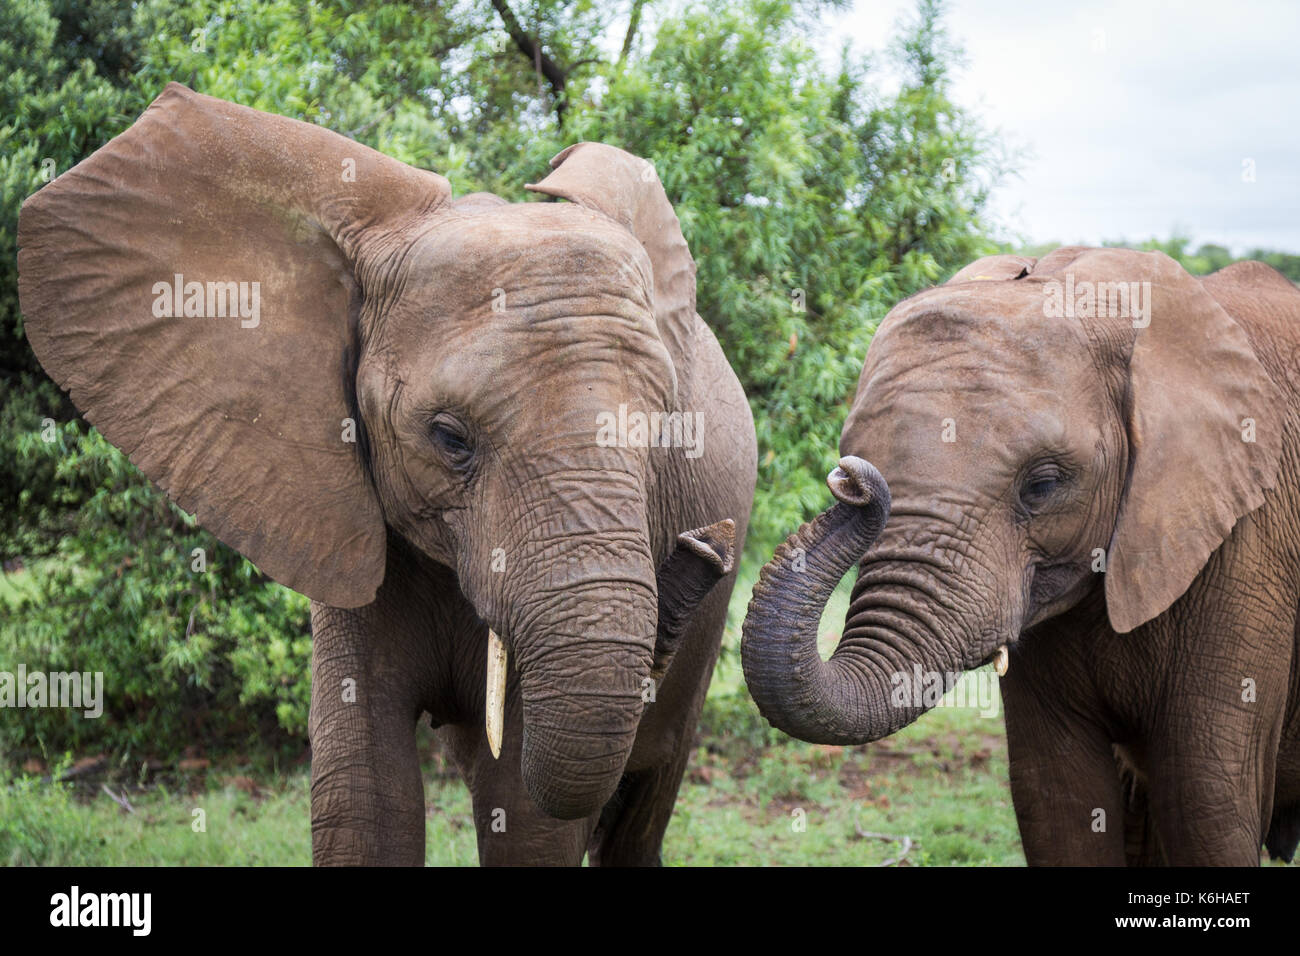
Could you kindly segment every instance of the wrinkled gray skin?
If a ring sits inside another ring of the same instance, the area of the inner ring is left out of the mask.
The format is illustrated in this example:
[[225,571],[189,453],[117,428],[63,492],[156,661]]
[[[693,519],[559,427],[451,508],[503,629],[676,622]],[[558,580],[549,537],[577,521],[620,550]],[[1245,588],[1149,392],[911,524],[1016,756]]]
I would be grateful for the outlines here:
[[[382,350],[399,358],[396,372],[362,356],[357,397],[370,434],[377,485],[394,499],[384,507],[401,538],[391,545],[387,577],[374,604],[352,611],[314,604],[313,821],[318,861],[421,854],[425,809],[413,748],[414,716],[428,710],[471,788],[483,862],[575,863],[586,848],[603,865],[656,862],[722,632],[732,577],[693,607],[669,676],[646,703],[663,589],[682,585],[655,575],[670,557],[679,533],[734,515],[746,517],[752,492],[753,435],[742,392],[709,331],[698,323],[689,366],[677,371],[613,261],[601,263],[606,243],[635,263],[636,240],[567,206],[511,206],[476,195],[455,203],[459,216],[411,253],[410,273],[438,276],[436,289],[407,288],[418,309],[389,313],[386,334],[400,343]],[[680,449],[603,448],[595,444],[597,415],[620,405],[701,410],[706,453],[693,461]],[[462,482],[404,451],[426,441],[421,411],[446,406],[448,390],[477,434],[483,458]],[[484,731],[485,620],[512,650],[505,737],[500,759],[491,758]],[[509,288],[529,305],[488,325],[481,314],[439,302],[437,311],[466,318],[440,336],[436,351],[420,345],[431,295],[483,300],[484,271],[494,269],[490,287]],[[338,697],[339,681],[360,671],[386,696],[361,712]],[[424,500],[437,485],[441,512],[433,522],[409,505],[405,483],[417,481]],[[495,548],[503,549],[504,572],[492,572]],[[572,289],[599,283],[585,299],[573,298]],[[394,380],[409,383],[394,404]]]
[[[883,738],[915,720],[927,705],[894,696],[904,674],[955,675],[990,661],[1000,644],[1009,646],[1009,671],[1002,681],[1014,801],[1027,861],[1032,864],[1259,864],[1261,843],[1276,857],[1291,859],[1300,838],[1300,476],[1300,291],[1265,265],[1245,262],[1198,281],[1160,254],[1062,248],[1039,260],[997,256],[971,264],[945,285],[902,302],[883,322],[870,348],[829,485],[839,502],[791,536],[762,571],[744,627],[742,658],[749,689],[772,724],[801,739],[850,745]],[[1151,282],[1149,324],[1138,332],[1131,316],[1053,315],[1043,306],[1051,283],[1076,282]],[[858,572],[840,642],[828,662],[817,654],[817,623],[832,589],[855,564]]]
[[[20,292],[30,340],[44,366],[100,430],[204,525],[279,581],[313,598],[312,826],[316,863],[419,864],[424,860],[425,810],[414,731],[426,712],[470,784],[482,863],[631,864],[656,863],[719,644],[754,488],[755,436],[747,402],[714,337],[694,311],[694,265],[653,167],[613,147],[584,143],[563,152],[536,191],[570,201],[509,204],[482,194],[453,201],[445,178],[407,166],[323,129],[204,97],[172,84],[129,130],[28,200],[20,220]],[[260,317],[176,315],[156,303],[177,274],[185,281],[260,282]],[[699,429],[672,447],[600,441],[601,416],[619,413],[691,412]],[[485,674],[489,626],[510,651],[502,753],[493,760],[485,733]]]

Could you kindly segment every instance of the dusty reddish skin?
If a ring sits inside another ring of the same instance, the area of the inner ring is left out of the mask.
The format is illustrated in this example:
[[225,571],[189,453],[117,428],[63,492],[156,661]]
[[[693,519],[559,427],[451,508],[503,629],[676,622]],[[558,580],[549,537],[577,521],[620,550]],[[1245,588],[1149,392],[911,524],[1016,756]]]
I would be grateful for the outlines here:
[[[891,704],[895,673],[956,673],[988,662],[1001,644],[1009,645],[1010,671],[1002,680],[1013,796],[1026,856],[1030,864],[1258,864],[1263,843],[1275,857],[1291,858],[1300,839],[1300,655],[1297,651],[1300,547],[1300,291],[1270,267],[1248,261],[1196,280],[1163,254],[1070,247],[1036,260],[1004,255],[973,262],[946,284],[905,300],[884,319],[868,353],[839,449],[845,457],[831,482],[840,503],[790,537],[761,574],[744,628],[742,655],[749,690],[775,725],[804,739],[850,744],[881,738],[912,722],[925,708]],[[1050,316],[1044,306],[1048,287],[1081,282],[1151,282],[1150,325],[1137,331],[1131,317]],[[841,641],[828,663],[816,654],[817,619],[832,588],[857,563],[858,575]]]
[[[536,191],[570,201],[509,204],[482,193],[453,201],[447,182],[321,128],[201,96],[172,83],[130,129],[29,199],[20,217],[20,297],[35,354],[91,421],[182,506],[275,579],[313,598],[312,820],[317,863],[422,863],[426,822],[414,727],[428,712],[470,784],[483,863],[536,863],[656,863],[721,635],[755,484],[755,437],[747,403],[712,334],[695,313],[694,265],[654,168],[614,147],[582,143],[560,154]],[[188,281],[260,282],[260,323],[243,329],[238,318],[156,317],[154,285],[179,273]],[[685,410],[701,416],[701,450],[599,446],[597,414]],[[484,728],[486,634],[491,625],[512,652],[502,755],[491,760]],[[350,418],[359,440],[342,440]]]

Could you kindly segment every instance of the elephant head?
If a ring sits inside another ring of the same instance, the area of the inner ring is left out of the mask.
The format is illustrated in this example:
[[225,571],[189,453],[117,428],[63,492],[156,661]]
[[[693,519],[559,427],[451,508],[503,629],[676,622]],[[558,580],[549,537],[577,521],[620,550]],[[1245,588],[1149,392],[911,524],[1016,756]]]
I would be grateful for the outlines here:
[[[651,535],[646,498],[656,479],[649,449],[598,441],[600,415],[671,410],[694,319],[694,265],[660,181],[649,164],[612,147],[582,143],[556,156],[550,176],[531,189],[571,201],[512,204],[480,194],[453,202],[447,181],[319,127],[215,100],[172,83],[129,130],[26,201],[20,220],[20,291],[28,338],[41,362],[96,427],[181,506],[271,577],[321,603],[346,608],[370,604],[384,576],[388,535],[394,533],[456,572],[460,588],[512,658],[521,680],[524,716],[523,777],[537,805],[557,817],[584,817],[607,802],[622,772],[642,713],[643,682],[670,657],[672,635],[656,628],[662,600],[676,609],[696,588],[678,583],[661,599],[655,573],[678,528]],[[678,546],[720,556],[701,575],[716,579],[730,552],[704,529]]]
[[[1162,613],[1183,593],[1241,517],[1259,506],[1275,482],[1282,439],[1282,405],[1245,332],[1201,285],[1166,255],[1115,249],[1062,248],[1037,261],[1008,255],[978,260],[947,283],[903,301],[883,320],[868,353],[839,447],[844,456],[829,482],[839,502],[791,536],[760,575],[744,627],[742,658],[749,689],[769,721],[794,736],[817,742],[859,743],[884,737],[911,722],[933,702],[892,693],[912,674],[941,675],[944,688],[962,671],[993,660],[1014,666],[1016,643],[1027,630],[1091,597],[1103,603],[1113,630],[1127,633]],[[840,642],[828,662],[817,654],[817,625],[830,591],[856,562],[858,574]]]

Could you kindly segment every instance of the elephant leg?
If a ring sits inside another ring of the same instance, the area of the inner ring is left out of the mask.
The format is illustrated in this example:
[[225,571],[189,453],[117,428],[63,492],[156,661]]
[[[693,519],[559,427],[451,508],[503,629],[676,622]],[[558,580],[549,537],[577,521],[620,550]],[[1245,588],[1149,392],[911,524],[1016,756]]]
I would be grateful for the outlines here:
[[[1007,702],[1007,714],[1011,791],[1027,865],[1125,865],[1125,813],[1109,741],[1097,728],[1049,720],[1037,724],[1028,743],[1024,726],[1035,719],[1031,709]],[[1013,708],[1021,714],[1013,722]],[[1055,741],[1045,739],[1054,734]]]
[[1051,636],[1043,634],[1023,643],[1011,659],[1010,669],[1001,681],[1008,741],[1011,790],[1026,860],[1029,865],[1125,865],[1125,806],[1110,736],[1098,721],[1087,719],[1088,702],[1070,699],[1071,688],[1088,686],[1070,679],[1071,662],[1063,659]]
[[1261,849],[1272,816],[1278,754],[1288,694],[1289,669],[1276,663],[1290,660],[1296,613],[1284,598],[1291,586],[1279,587],[1271,606],[1259,602],[1259,587],[1252,593],[1245,583],[1266,580],[1270,569],[1224,554],[1222,575],[1204,595],[1191,594],[1164,624],[1168,661],[1197,662],[1194,666],[1170,666],[1160,679],[1160,692],[1148,715],[1150,810],[1169,864],[1259,866]]
[[347,610],[312,604],[313,676],[309,730],[312,746],[311,798],[313,858],[317,865],[423,865],[425,836],[424,796],[414,730],[439,670],[429,594],[437,592],[428,571],[409,561],[400,548],[389,548],[388,573],[374,604]]
[[[1281,715],[1253,714],[1239,703],[1235,706],[1216,700],[1211,694],[1177,691],[1172,695],[1180,705],[1165,715],[1153,739],[1149,799],[1153,818],[1168,864],[1257,866],[1272,810],[1276,750]],[[1235,675],[1220,674],[1213,679],[1239,684]]]
[[493,758],[487,745],[485,730],[481,723],[462,724],[440,728],[438,734],[447,746],[471,791],[480,865],[485,866],[576,866],[582,863],[590,835],[596,824],[596,816],[570,821],[553,818],[538,809],[529,797],[520,774],[520,715],[517,695],[512,695],[506,707],[506,729],[499,759]]
[[592,866],[660,866],[662,844],[689,756],[690,747],[683,747],[679,758],[667,765],[625,775],[615,797],[602,813],[598,826],[590,839],[589,856]]
[[312,745],[311,801],[313,860],[318,865],[422,865],[424,858],[424,802],[415,734],[419,712],[412,695],[394,685],[383,640],[343,621],[332,608],[313,612],[313,677],[310,730]]
[[629,767],[614,797],[603,811],[589,847],[590,863],[601,866],[660,866],[663,840],[677,801],[680,785],[694,747],[699,719],[720,646],[732,584],[730,580],[722,582],[700,605],[683,640],[683,646],[653,704],[649,702]]
[[1282,810],[1275,809],[1269,831],[1266,838],[1266,847],[1272,859],[1293,862],[1297,848],[1300,844],[1300,803]]
[[1168,864],[1178,866],[1208,865],[1259,866],[1263,837],[1260,807],[1262,794],[1256,780],[1264,770],[1257,755],[1238,748],[1218,749],[1195,744],[1185,750],[1181,748],[1190,742],[1183,732],[1175,732],[1182,740],[1159,756],[1153,766],[1151,796],[1152,814]]
[[[699,688],[696,703],[684,705],[685,711],[669,745],[671,749],[669,758],[664,762],[630,771],[625,774],[614,797],[602,812],[589,844],[590,865],[610,867],[639,866],[660,866],[663,840],[675,807],[680,785],[694,747],[695,733],[708,683]],[[652,724],[645,729],[647,736],[653,735],[657,728]]]

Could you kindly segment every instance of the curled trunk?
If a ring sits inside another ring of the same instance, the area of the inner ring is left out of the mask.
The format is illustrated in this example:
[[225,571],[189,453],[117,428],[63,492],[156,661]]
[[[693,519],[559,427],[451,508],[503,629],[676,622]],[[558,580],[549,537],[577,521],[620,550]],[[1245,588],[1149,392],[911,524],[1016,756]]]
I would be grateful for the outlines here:
[[725,519],[712,525],[688,531],[679,535],[674,550],[661,566],[658,573],[658,618],[652,679],[657,682],[662,680],[698,605],[720,579],[733,570],[735,558],[735,525],[733,520]]
[[839,581],[877,541],[890,513],[889,487],[873,465],[847,455],[827,480],[839,502],[791,535],[761,572],[743,628],[742,659],[747,685],[764,716],[776,727],[797,738],[819,743],[856,744],[885,737],[914,720],[927,707],[908,694],[900,701],[899,686],[910,686],[920,672],[947,674],[950,645],[933,607],[932,583],[918,570],[885,561],[860,575],[841,641],[829,661],[822,661],[818,651],[818,627],[825,605]]

